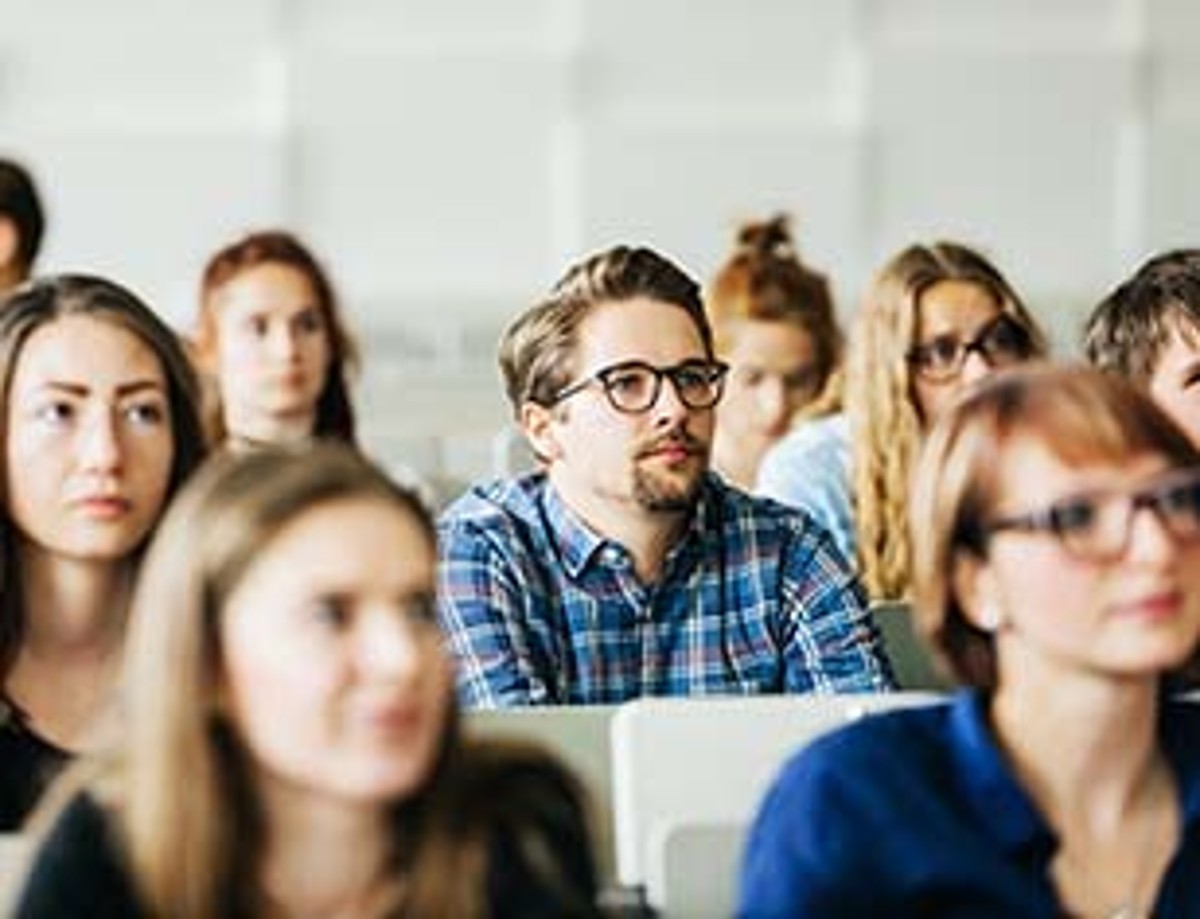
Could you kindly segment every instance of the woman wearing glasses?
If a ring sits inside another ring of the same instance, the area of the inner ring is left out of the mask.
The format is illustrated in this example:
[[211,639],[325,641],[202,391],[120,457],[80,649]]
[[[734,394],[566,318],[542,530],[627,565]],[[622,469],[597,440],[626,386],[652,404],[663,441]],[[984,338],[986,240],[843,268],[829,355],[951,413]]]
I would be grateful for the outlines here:
[[921,629],[954,675],[969,687],[948,704],[875,717],[820,740],[789,763],[762,807],[744,862],[742,912],[746,915],[905,915],[1175,917],[1200,915],[1200,707],[1169,698],[1172,678],[1194,662],[1200,630],[1200,453],[1157,407],[1125,381],[1093,370],[1041,367],[1000,374],[963,398],[938,421],[921,456],[913,493],[914,581]]
[[758,485],[759,492],[813,512],[835,536],[847,557],[857,558],[864,583],[873,599],[901,599],[909,594],[910,552],[904,523],[910,475],[923,434],[955,392],[996,370],[1045,353],[1045,341],[1036,323],[1003,275],[981,254],[956,243],[941,242],[930,245],[914,245],[897,254],[879,273],[860,308],[849,349],[844,396],[845,414],[803,425],[765,457]]

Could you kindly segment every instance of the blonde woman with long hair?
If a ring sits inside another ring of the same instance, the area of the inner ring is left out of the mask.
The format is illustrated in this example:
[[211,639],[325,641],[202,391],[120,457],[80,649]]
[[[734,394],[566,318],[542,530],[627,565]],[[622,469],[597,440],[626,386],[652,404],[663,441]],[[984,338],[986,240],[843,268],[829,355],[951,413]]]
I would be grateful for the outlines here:
[[770,496],[811,511],[832,531],[844,553],[857,559],[860,574],[873,600],[905,599],[909,593],[911,550],[905,525],[911,473],[924,434],[955,393],[1000,368],[1045,354],[1046,342],[1035,320],[1000,271],[983,255],[956,242],[911,245],[892,258],[875,277],[855,319],[847,359],[843,396],[844,414],[803,427],[784,441],[765,459],[759,489]]
[[126,684],[124,736],[107,756],[58,792],[62,806],[37,854],[17,914],[24,917],[100,914],[162,917],[591,915],[595,879],[580,791],[558,764],[529,749],[468,745],[459,736],[452,675],[434,613],[434,534],[432,521],[419,501],[345,445],[326,445],[305,453],[269,450],[223,457],[202,472],[170,512],[150,551],[135,599]]

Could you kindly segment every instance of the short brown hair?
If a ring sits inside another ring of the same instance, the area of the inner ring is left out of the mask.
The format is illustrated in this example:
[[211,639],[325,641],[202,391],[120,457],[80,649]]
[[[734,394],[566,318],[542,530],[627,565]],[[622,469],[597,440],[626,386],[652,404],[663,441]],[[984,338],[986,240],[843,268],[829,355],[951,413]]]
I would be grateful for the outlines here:
[[550,406],[559,392],[571,382],[580,324],[593,308],[604,302],[624,301],[642,297],[678,306],[688,313],[701,337],[707,357],[713,357],[712,332],[705,314],[699,285],[679,267],[650,248],[619,246],[592,255],[571,267],[553,287],[549,296],[517,317],[502,334],[498,357],[510,405],[516,415],[527,401]]
[[1146,395],[1127,380],[1089,367],[1040,364],[1006,369],[970,388],[936,422],[921,451],[913,486],[909,521],[913,552],[913,581],[917,623],[949,671],[964,684],[993,688],[998,677],[992,636],[969,622],[954,588],[954,571],[963,554],[985,558],[988,543],[984,525],[997,501],[997,458],[1005,443],[1017,436],[1033,436],[1067,464],[1099,460],[1119,462],[1144,453],[1160,454],[1179,467],[1200,465],[1200,451]]
[[1189,335],[1200,341],[1200,249],[1179,249],[1160,254],[1147,261],[1129,278],[1120,284],[1096,306],[1084,326],[1083,347],[1088,360],[1096,366],[1131,378],[1140,384],[1146,384],[1154,373],[1163,351],[1174,332]]

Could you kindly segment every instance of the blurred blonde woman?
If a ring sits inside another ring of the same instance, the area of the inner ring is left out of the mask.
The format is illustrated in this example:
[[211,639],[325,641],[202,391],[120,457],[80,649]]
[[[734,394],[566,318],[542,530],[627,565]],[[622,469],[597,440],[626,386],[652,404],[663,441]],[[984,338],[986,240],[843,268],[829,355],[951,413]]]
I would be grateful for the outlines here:
[[841,359],[842,337],[827,279],[800,261],[786,216],[780,214],[767,221],[746,224],[739,231],[734,252],[718,272],[705,299],[718,356],[731,366],[722,399],[717,408],[712,460],[714,469],[729,482],[749,491],[753,488],[763,454],[787,432],[798,412],[812,405],[824,392]]
[[983,916],[1194,917],[1200,914],[1200,705],[1171,698],[1172,681],[1194,667],[1200,633],[1200,452],[1158,407],[1128,381],[1091,369],[1043,367],[1006,370],[968,392],[935,423],[917,467],[911,510],[914,585],[919,626],[964,689],[949,703],[868,718],[812,744],[788,765],[761,806],[743,864],[741,916]]
[[764,461],[759,490],[770,496],[808,510],[830,529],[844,554],[857,560],[860,574],[872,599],[903,599],[909,595],[911,553],[905,524],[911,472],[925,431],[956,392],[999,369],[1046,353],[1045,340],[1033,317],[999,270],[980,253],[954,242],[912,245],[894,256],[876,276],[857,314],[848,351],[843,398],[845,413],[804,427],[779,445]]
[[127,674],[124,743],[58,791],[62,806],[36,856],[17,914],[23,917],[102,915],[171,917],[588,916],[594,912],[595,878],[580,790],[571,776],[542,754],[525,748],[468,745],[460,736],[451,669],[434,615],[434,533],[431,519],[416,498],[344,445],[325,445],[306,452],[267,450],[218,457],[174,505],[150,551],[135,599]]

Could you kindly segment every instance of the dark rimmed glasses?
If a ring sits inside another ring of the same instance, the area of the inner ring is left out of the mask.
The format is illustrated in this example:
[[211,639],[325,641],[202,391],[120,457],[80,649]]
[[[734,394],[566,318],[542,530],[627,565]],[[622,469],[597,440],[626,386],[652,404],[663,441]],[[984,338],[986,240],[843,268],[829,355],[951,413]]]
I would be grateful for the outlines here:
[[906,355],[908,361],[920,376],[934,382],[944,382],[956,377],[961,373],[969,353],[976,352],[993,368],[1014,364],[1028,359],[1032,352],[1032,343],[1029,331],[1014,318],[1002,313],[984,326],[974,338],[965,341],[951,334],[934,337],[931,341],[913,346]]
[[1052,533],[1071,555],[1083,560],[1105,563],[1117,561],[1124,556],[1128,548],[1134,517],[1140,509],[1150,510],[1168,533],[1179,543],[1200,542],[1200,467],[1166,474],[1150,485],[1132,492],[1101,490],[1079,493],[1040,510],[993,520],[982,529],[987,536],[1007,531]]
[[641,361],[626,361],[606,367],[562,389],[555,395],[551,404],[557,404],[593,385],[599,385],[615,410],[630,414],[643,413],[650,410],[658,401],[664,377],[670,380],[681,402],[690,409],[710,409],[720,400],[729,366],[721,362],[693,359],[670,367],[658,368]]

